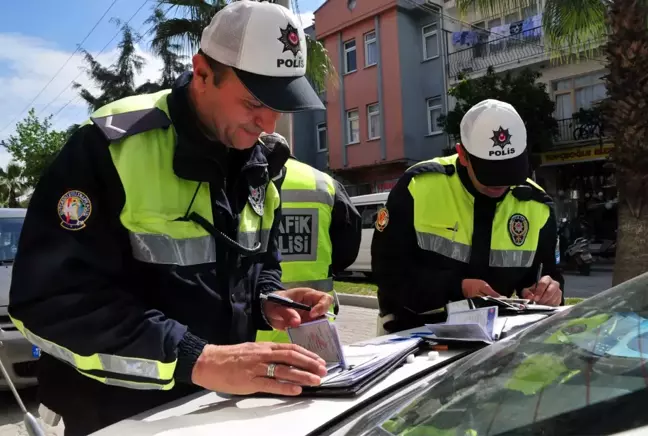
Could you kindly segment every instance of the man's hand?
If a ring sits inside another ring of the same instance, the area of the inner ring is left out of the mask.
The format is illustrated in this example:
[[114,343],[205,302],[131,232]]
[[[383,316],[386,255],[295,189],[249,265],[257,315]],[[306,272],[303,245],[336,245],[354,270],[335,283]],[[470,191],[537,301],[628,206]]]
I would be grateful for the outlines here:
[[494,291],[488,283],[482,280],[476,279],[464,279],[462,282],[462,289],[463,295],[467,298],[471,298],[479,296],[502,297],[498,293]]
[[280,296],[288,298],[294,301],[308,305],[313,309],[309,312],[299,311],[295,309],[285,307],[269,301],[264,302],[262,308],[268,321],[274,329],[281,330],[285,330],[289,327],[297,327],[303,322],[311,321],[319,318],[326,314],[330,306],[333,302],[333,297],[327,293],[307,288],[295,288],[287,290],[275,292]]
[[[315,354],[295,344],[260,342],[226,346],[206,345],[192,370],[192,383],[210,390],[230,394],[243,395],[261,392],[283,395],[299,395],[302,390],[301,386],[315,386],[320,384],[322,376],[326,375],[325,361]],[[275,378],[267,378],[268,364],[276,363]]]
[[555,281],[549,276],[544,276],[538,281],[537,285],[522,290],[521,295],[522,298],[531,300],[539,304],[551,306],[560,306],[562,299],[562,293],[559,282]]

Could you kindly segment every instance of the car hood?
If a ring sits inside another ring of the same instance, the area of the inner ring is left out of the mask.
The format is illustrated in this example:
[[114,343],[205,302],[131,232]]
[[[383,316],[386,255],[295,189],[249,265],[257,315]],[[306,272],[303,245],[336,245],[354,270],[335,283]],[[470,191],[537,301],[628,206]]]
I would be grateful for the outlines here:
[[9,300],[9,293],[11,281],[12,269],[12,265],[4,265],[0,267],[0,307],[8,306]]
[[97,431],[93,436],[120,436],[126,434],[145,436],[161,435],[170,436],[206,436],[216,434],[263,434],[267,436],[301,436],[309,434],[351,412],[356,411],[381,397],[385,391],[404,381],[413,379],[427,373],[440,370],[449,363],[463,356],[466,352],[450,350],[442,353],[438,360],[432,361],[425,356],[418,356],[413,363],[406,364],[396,369],[385,378],[361,395],[350,397],[259,397],[229,396],[212,392],[195,394]]

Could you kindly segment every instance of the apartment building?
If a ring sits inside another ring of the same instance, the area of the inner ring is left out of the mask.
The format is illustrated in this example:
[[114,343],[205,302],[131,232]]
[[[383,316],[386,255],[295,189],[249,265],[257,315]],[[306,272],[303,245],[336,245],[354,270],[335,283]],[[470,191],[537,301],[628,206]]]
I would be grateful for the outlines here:
[[[444,12],[447,16],[446,21],[446,43],[448,47],[447,75],[450,87],[457,82],[459,74],[463,74],[470,78],[475,78],[484,74],[490,65],[496,72],[515,71],[524,68],[531,68],[540,71],[542,75],[539,80],[545,83],[549,92],[556,104],[555,116],[559,123],[560,134],[556,140],[556,144],[567,144],[586,139],[580,132],[573,133],[579,126],[573,122],[573,114],[581,109],[588,109],[606,97],[606,90],[602,78],[605,73],[604,59],[600,58],[567,63],[552,62],[543,33],[542,22],[544,2],[540,0],[532,0],[525,7],[486,17],[472,10],[461,20],[453,0],[444,3]],[[605,40],[593,41],[593,45],[598,45]]]
[[[293,155],[299,160],[325,172],[329,172],[328,155],[328,133],[326,115],[326,111],[308,111],[296,113],[292,115],[292,141]],[[311,25],[303,29],[311,38],[315,38],[315,27]],[[326,92],[322,92],[319,97],[325,105],[327,101]]]
[[[558,217],[586,219],[601,227],[594,233],[613,235],[615,229],[617,192],[613,166],[605,161],[614,146],[606,136],[600,120],[594,119],[584,121],[573,115],[581,109],[590,109],[607,96],[603,77],[606,73],[605,60],[602,56],[568,62],[553,62],[542,27],[544,0],[531,0],[525,7],[486,17],[473,10],[460,19],[454,0],[444,1],[445,41],[448,54],[447,73],[449,86],[456,84],[460,72],[472,79],[483,75],[490,65],[497,72],[516,71],[529,67],[542,73],[540,80],[545,83],[548,91],[555,104],[555,117],[559,128],[552,147],[534,151],[542,164],[535,173],[537,179],[555,199]],[[601,46],[605,39],[590,41],[592,47]]]
[[322,98],[328,110],[318,113],[296,114],[293,119],[293,142],[296,156],[312,165],[331,173],[346,186],[351,196],[390,190],[407,167],[418,161],[441,155],[443,148],[447,146],[447,137],[437,125],[437,117],[445,111],[447,83],[441,32],[441,16],[428,5],[423,7],[416,0],[327,0],[315,13],[314,33],[327,49],[339,76],[339,83],[330,84]]

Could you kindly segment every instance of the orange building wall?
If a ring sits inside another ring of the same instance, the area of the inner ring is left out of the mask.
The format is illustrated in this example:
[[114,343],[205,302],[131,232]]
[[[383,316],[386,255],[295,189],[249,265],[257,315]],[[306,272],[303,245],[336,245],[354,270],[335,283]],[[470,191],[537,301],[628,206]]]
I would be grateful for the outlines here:
[[[364,34],[376,28],[373,15],[342,30],[342,42],[355,38],[356,43],[357,71],[346,75],[343,74],[344,69],[340,62],[338,42],[338,33],[333,33],[324,38],[324,43],[344,85],[344,102],[340,102],[340,90],[329,85],[328,92],[327,119],[329,150],[329,165],[332,170],[364,166],[403,158],[404,154],[403,140],[402,103],[398,49],[397,11],[393,7],[381,13],[379,30],[380,46],[380,62],[382,67],[383,91],[383,108],[384,115],[381,136],[385,137],[387,149],[386,161],[381,158],[381,139],[368,140],[367,106],[378,102],[378,65],[365,67]],[[340,112],[343,103],[343,110],[359,109],[360,143],[347,145],[347,167],[343,165],[344,148]],[[318,36],[327,29],[326,20],[322,20],[332,5],[326,4],[316,15]],[[349,12],[345,5],[337,10],[336,24],[344,21],[340,16]],[[361,5],[366,5],[370,2],[359,2],[353,14],[359,15]],[[382,7],[391,3],[383,0],[376,0],[376,6]],[[330,4],[340,0],[329,0]]]
[[375,14],[380,12],[385,9],[391,8],[396,6],[397,0],[357,0],[356,6],[353,10],[349,10],[347,6],[347,0],[327,0],[315,13],[317,39],[322,39],[332,33],[336,33],[340,30],[352,26],[357,21],[372,18]]

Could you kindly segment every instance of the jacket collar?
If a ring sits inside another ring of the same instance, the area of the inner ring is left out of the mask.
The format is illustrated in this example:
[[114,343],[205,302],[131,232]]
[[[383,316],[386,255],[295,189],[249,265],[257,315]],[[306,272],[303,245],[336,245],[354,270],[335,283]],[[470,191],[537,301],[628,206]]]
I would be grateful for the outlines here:
[[261,142],[247,150],[238,150],[230,148],[219,142],[211,140],[205,136],[199,120],[189,98],[188,87],[192,77],[192,72],[186,72],[179,77],[174,84],[171,92],[167,98],[170,116],[176,133],[176,145],[174,155],[173,170],[178,177],[188,180],[206,182],[222,187],[227,177],[233,177],[242,172],[249,185],[256,188],[268,182],[268,161]]
[[501,197],[494,198],[484,195],[477,191],[472,182],[468,173],[467,167],[466,167],[460,163],[458,157],[455,164],[458,175],[465,189],[476,199],[498,202],[502,201],[511,190],[507,190]]

